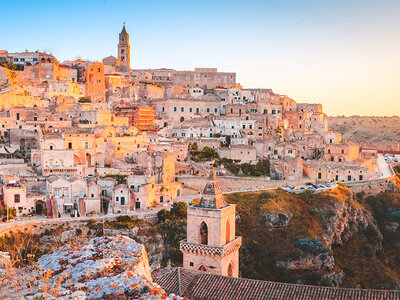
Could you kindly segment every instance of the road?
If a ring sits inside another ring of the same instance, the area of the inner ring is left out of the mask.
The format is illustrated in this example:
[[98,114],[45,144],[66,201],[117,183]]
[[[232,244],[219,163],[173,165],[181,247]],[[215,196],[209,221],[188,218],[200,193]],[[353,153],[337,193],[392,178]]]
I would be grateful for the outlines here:
[[[168,203],[160,204],[157,207],[151,208],[148,210],[140,210],[132,212],[117,214],[96,215],[92,216],[73,218],[69,216],[64,216],[60,218],[49,219],[49,218],[42,216],[35,216],[30,219],[27,217],[21,218],[23,219],[12,220],[8,222],[0,222],[0,229],[10,226],[20,224],[24,224],[45,222],[46,224],[53,223],[59,223],[71,221],[87,221],[91,219],[99,220],[103,219],[111,219],[116,217],[120,215],[126,215],[138,217],[138,218],[155,217],[158,211],[162,209],[170,209],[173,203],[169,202]],[[185,195],[177,197],[173,202],[184,202],[188,204],[194,199],[201,196],[197,194],[195,195]]]
[[386,162],[384,157],[382,154],[378,154],[377,162],[378,166],[379,178],[385,178],[393,176],[392,170],[391,169],[387,162]]

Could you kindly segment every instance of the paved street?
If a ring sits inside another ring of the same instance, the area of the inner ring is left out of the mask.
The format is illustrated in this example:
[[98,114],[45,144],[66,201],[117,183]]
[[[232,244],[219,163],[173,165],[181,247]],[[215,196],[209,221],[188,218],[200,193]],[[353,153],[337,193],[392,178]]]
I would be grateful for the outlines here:
[[392,171],[389,166],[384,157],[382,154],[378,154],[377,162],[378,166],[378,178],[384,178],[389,177],[393,175]]

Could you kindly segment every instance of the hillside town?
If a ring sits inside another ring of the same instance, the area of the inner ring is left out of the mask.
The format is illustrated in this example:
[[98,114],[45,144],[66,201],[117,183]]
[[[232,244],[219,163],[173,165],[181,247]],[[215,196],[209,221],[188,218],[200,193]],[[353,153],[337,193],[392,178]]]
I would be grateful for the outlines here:
[[379,178],[386,175],[388,168],[385,161],[379,157],[377,148],[362,146],[349,140],[343,140],[341,134],[328,128],[328,117],[319,103],[299,103],[287,96],[275,93],[270,89],[254,89],[242,87],[236,80],[235,72],[220,72],[215,68],[197,68],[193,71],[179,71],[171,69],[132,69],[129,35],[124,25],[120,33],[116,56],[108,56],[100,62],[78,59],[60,62],[52,54],[40,51],[12,53],[0,50],[0,95],[2,207],[16,209],[16,216],[42,215],[51,218],[64,216],[79,217],[91,215],[127,213],[151,209],[173,201],[184,194],[190,194],[190,186],[181,186],[180,177],[207,177],[214,165],[217,176],[258,177],[275,182],[281,187],[287,186],[289,181],[312,184],[338,182],[355,182]]
[[[196,68],[192,71],[169,69],[136,69],[130,64],[135,61],[129,35],[124,22],[116,47],[116,56],[111,55],[97,61],[78,58],[61,62],[52,54],[44,51],[0,52],[0,297],[14,300],[11,290],[25,299],[40,299],[50,294],[42,288],[48,285],[52,298],[73,299],[372,299],[400,299],[396,268],[389,269],[398,261],[400,211],[398,207],[400,143],[368,142],[345,136],[329,127],[329,118],[320,103],[303,103],[267,88],[245,88],[237,81],[235,72],[222,72],[215,68]],[[359,274],[342,261],[337,249],[350,247],[347,242],[361,243],[353,247],[381,269],[379,280],[364,282]],[[334,125],[345,133],[347,119],[339,120]],[[380,196],[391,203],[383,205]]]

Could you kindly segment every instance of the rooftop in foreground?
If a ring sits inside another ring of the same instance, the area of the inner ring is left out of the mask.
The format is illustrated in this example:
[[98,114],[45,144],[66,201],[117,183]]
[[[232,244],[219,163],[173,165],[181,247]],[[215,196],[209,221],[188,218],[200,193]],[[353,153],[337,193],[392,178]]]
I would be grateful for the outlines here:
[[226,300],[262,299],[285,300],[352,300],[350,299],[375,300],[380,299],[385,300],[400,299],[400,292],[393,290],[376,290],[354,289],[304,285],[274,282],[240,278],[229,277],[178,268],[169,269],[165,268],[155,270],[152,274],[153,280],[163,288],[166,292],[188,297],[189,299]]

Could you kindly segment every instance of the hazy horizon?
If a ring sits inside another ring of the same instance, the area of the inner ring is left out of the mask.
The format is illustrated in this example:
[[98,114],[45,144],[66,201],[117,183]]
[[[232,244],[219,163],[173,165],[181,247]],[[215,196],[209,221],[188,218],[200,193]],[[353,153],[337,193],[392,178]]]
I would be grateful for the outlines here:
[[398,33],[400,26],[400,2],[396,1],[307,1],[223,1],[104,1],[93,0],[83,2],[75,1],[63,2],[41,1],[0,1],[4,11],[12,11],[19,8],[14,14],[5,14],[0,21],[1,27],[10,29],[3,31],[1,48],[10,52],[45,50],[56,56],[60,62],[80,56],[84,59],[100,60],[109,55],[117,56],[118,35],[124,21],[130,35],[132,68],[171,68],[179,70],[191,70],[197,67],[217,67],[219,71],[236,72],[238,82],[245,88],[269,88],[277,93],[289,96],[298,102],[322,103],[326,113],[333,116],[347,115],[386,116],[400,115],[400,56],[400,37]]

